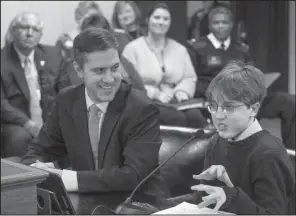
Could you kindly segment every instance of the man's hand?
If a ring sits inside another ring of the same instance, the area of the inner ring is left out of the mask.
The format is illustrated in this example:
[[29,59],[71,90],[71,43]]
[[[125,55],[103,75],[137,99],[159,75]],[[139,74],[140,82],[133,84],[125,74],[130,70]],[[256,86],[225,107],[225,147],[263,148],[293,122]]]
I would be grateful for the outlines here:
[[30,120],[26,122],[24,126],[24,127],[33,137],[37,137],[42,126],[31,120]]
[[225,166],[219,165],[212,165],[212,166],[198,175],[193,175],[194,180],[195,179],[202,180],[215,180],[217,179],[223,182],[229,187],[234,187],[234,186],[229,177],[224,167]]
[[55,173],[59,175],[61,178],[62,176],[62,172],[64,171],[60,169],[50,168],[46,168],[45,170],[49,172]]
[[41,169],[54,168],[55,168],[54,164],[52,162],[48,162],[44,163],[45,162],[41,162],[38,160],[37,159],[36,163],[30,165],[30,166]]
[[178,102],[184,101],[189,99],[189,96],[186,92],[182,91],[178,91],[175,93],[175,97]]
[[192,190],[203,191],[210,195],[202,197],[202,202],[198,204],[198,207],[201,208],[206,207],[212,204],[214,204],[216,203],[214,210],[217,211],[219,210],[222,205],[226,202],[226,195],[223,189],[219,187],[211,186],[200,184],[201,185],[196,185],[191,187]]

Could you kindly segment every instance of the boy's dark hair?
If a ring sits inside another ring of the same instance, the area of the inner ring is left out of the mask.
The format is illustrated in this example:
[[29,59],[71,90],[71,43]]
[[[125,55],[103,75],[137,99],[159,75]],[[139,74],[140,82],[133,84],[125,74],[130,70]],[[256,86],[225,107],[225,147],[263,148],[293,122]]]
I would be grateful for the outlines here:
[[247,107],[258,102],[261,104],[264,99],[266,95],[266,90],[264,78],[264,74],[257,68],[250,64],[240,61],[232,61],[225,66],[222,70],[211,82],[208,87],[206,91],[206,96],[208,100],[212,100],[212,94],[213,90],[217,90],[220,92],[221,96],[230,100],[238,101],[244,103]]
[[113,48],[118,50],[118,42],[113,33],[107,30],[100,28],[93,27],[89,27],[81,32],[80,34],[76,36],[73,43],[74,55],[74,59],[81,68],[82,68],[85,60],[85,54],[97,51],[104,51]]

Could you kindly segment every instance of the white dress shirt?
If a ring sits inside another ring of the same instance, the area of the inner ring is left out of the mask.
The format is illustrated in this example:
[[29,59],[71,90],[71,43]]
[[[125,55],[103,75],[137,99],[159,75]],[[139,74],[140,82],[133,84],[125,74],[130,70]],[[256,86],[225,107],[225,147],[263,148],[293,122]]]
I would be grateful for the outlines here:
[[[63,169],[62,171],[62,175],[61,177],[65,187],[68,192],[76,192],[79,190],[78,185],[77,175],[77,171],[67,170],[69,169]],[[99,128],[98,134],[100,135],[101,128],[105,114],[107,110],[109,103],[110,102],[106,102],[97,104],[96,105],[102,112],[100,119]],[[87,92],[86,88],[85,87],[85,92],[86,106],[87,110],[93,104],[95,104],[90,98]],[[53,163],[48,163],[53,167],[54,167]],[[33,166],[34,166],[34,164],[30,165]]]
[[216,38],[213,33],[211,33],[207,35],[207,37],[211,42],[216,49],[217,49],[221,48],[221,44],[223,43],[225,47],[225,51],[226,50],[229,48],[231,40],[229,36],[225,41],[221,41]]
[[[79,190],[78,186],[77,173],[78,172],[70,170],[64,169],[63,170],[62,175],[62,179],[67,191],[70,192],[75,192]],[[100,134],[101,128],[105,114],[107,110],[109,103],[107,102],[102,103],[96,104],[96,105],[102,112],[100,119],[99,128],[99,132],[98,130],[99,136],[100,139]],[[88,94],[86,87],[85,90],[85,94],[87,111],[91,105],[94,104],[95,104],[90,98]]]

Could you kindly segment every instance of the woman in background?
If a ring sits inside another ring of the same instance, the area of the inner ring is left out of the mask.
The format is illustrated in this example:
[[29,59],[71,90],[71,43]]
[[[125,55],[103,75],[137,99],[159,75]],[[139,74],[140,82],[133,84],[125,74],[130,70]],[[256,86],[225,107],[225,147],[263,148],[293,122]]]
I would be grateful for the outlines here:
[[117,1],[114,7],[114,9],[112,19],[112,25],[115,32],[124,32],[128,34],[130,38],[130,40],[133,40],[143,35],[143,30],[140,25],[141,13],[140,9],[138,7],[134,1]]
[[176,41],[166,36],[171,24],[171,13],[166,3],[157,3],[151,7],[147,14],[146,21],[148,25],[148,35],[140,37],[126,45],[122,55],[133,64],[136,70],[142,78],[147,94],[150,98],[158,102],[161,114],[161,124],[194,127],[203,127],[206,125],[206,121],[202,116],[198,109],[192,109],[184,112],[168,108],[165,104],[185,101],[193,98],[197,77],[190,59],[190,57],[185,47]]
[[100,7],[96,2],[92,1],[80,1],[77,6],[76,10],[75,11],[75,19],[77,26],[76,28],[71,31],[67,33],[62,34],[58,39],[56,43],[56,46],[61,50],[61,54],[65,61],[71,61],[73,53],[72,54],[73,41],[76,36],[80,33],[81,29],[81,23],[82,25],[84,19],[91,14],[97,13],[103,15]]

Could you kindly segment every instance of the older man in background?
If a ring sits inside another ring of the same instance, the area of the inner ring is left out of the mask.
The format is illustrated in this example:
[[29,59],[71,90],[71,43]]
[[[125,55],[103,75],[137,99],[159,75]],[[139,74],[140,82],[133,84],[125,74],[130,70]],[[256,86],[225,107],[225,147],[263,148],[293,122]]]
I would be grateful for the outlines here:
[[12,40],[1,49],[1,119],[2,153],[2,157],[15,156],[22,156],[31,140],[37,136],[42,125],[51,110],[52,104],[59,90],[63,87],[67,85],[67,76],[58,73],[62,60],[56,48],[39,44],[43,31],[44,23],[36,13],[25,12],[17,15],[12,21],[9,29]]

